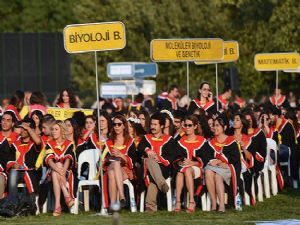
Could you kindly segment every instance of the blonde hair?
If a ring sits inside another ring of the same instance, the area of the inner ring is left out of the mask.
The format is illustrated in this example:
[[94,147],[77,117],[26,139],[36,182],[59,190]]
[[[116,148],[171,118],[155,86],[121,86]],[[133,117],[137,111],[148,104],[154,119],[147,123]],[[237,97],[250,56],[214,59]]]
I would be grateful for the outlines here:
[[[66,126],[64,122],[60,120],[56,120],[52,126],[52,129],[54,125],[58,125],[60,128],[62,139],[65,140],[66,138]],[[51,136],[53,140],[52,132],[51,135]]]

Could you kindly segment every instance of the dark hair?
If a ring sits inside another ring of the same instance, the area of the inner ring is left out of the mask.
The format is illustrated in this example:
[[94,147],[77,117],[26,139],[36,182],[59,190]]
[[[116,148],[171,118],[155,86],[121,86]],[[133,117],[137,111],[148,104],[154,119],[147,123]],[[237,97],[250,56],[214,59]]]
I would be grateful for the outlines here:
[[5,115],[10,115],[12,118],[12,122],[15,123],[18,121],[18,120],[16,116],[13,112],[9,111],[5,111],[2,116],[1,118]]
[[209,138],[213,137],[213,133],[210,128],[208,123],[208,119],[212,119],[214,118],[210,117],[209,118],[204,115],[194,115],[197,116],[199,123],[200,127],[201,125],[202,134],[199,135],[201,135],[205,137],[205,138]]
[[138,112],[138,116],[140,115],[144,115],[145,119],[145,125],[144,129],[148,134],[150,130],[150,116],[147,110],[143,109]]
[[44,115],[43,119],[43,123],[54,123],[55,121],[55,117],[54,119],[53,115],[49,114],[45,114],[47,115]]
[[246,111],[242,113],[246,116],[247,115],[249,115],[251,117],[252,123],[252,128],[254,128],[254,129],[258,127],[257,121],[252,111]]
[[197,129],[195,130],[195,134],[198,135],[200,135],[200,126],[199,121],[196,115],[190,115],[184,118],[184,121],[188,120],[192,121],[192,122],[194,126],[197,125]]
[[127,121],[130,123],[134,130],[134,132],[137,137],[141,137],[146,134],[147,134],[147,133],[140,123],[135,123],[134,121],[130,120]]
[[32,94],[31,94],[29,102],[30,102],[30,105],[32,105],[36,104],[46,106],[47,104],[46,98],[45,98],[44,94],[38,91],[34,91],[36,92],[32,92]]
[[69,89],[64,89],[60,92],[57,104],[63,103],[63,100],[62,95],[63,97],[63,93],[65,90],[68,94],[69,98],[69,103],[71,108],[76,108],[77,106],[77,104],[75,96],[71,90]]
[[81,130],[79,126],[78,125],[78,124],[74,118],[69,118],[67,119],[63,122],[69,121],[73,128],[73,137],[75,146],[77,146],[78,142],[79,137],[80,139],[81,134]]
[[185,117],[185,113],[181,110],[175,110],[173,113],[174,118],[181,119],[179,120],[183,121]]
[[39,119],[40,121],[39,125],[39,129],[42,130],[42,126],[44,117],[43,113],[39,110],[34,110],[31,115],[31,119],[35,114]]
[[[218,122],[222,127],[224,129],[224,133],[227,134],[229,126],[229,123],[227,118],[226,115],[222,114],[221,114],[216,118],[214,119],[214,123],[215,121],[219,121]],[[226,126],[226,130],[225,128]]]
[[35,123],[33,119],[28,117],[26,117],[21,121],[19,121],[20,126],[22,123],[29,123],[29,127],[33,129],[35,128]]
[[74,112],[74,113],[72,117],[76,121],[78,126],[81,131],[84,129],[85,125],[85,121],[86,117],[84,113],[81,111],[78,111]]
[[[108,134],[110,134],[112,129],[112,122],[111,117],[106,111],[102,111],[101,109],[100,113],[100,117],[102,116],[107,120],[108,128]],[[95,128],[94,132],[98,137],[98,127],[99,119],[96,118],[98,118],[97,115],[97,110],[94,110],[93,115],[96,120]]]
[[176,89],[179,89],[177,85],[173,84],[174,85],[171,85],[168,91],[169,94],[172,90]]
[[142,93],[138,93],[135,97],[135,101],[139,103],[142,103],[144,99],[144,95]]
[[168,115],[170,114],[164,113],[163,113],[165,116],[165,124],[167,122],[167,118],[170,122],[169,129],[169,135],[173,136],[175,133],[175,128],[172,118]]
[[239,116],[240,119],[242,123],[242,134],[246,134],[247,136],[248,132],[249,123],[246,119],[245,116],[241,113],[235,113],[233,118],[237,116]]
[[160,125],[161,126],[165,126],[166,118],[164,114],[159,112],[154,113],[151,117],[151,120],[158,120]]
[[204,81],[200,84],[198,91],[197,89],[197,98],[200,99],[200,96],[199,89],[202,89],[205,84],[206,84],[210,86],[210,84],[208,82]]
[[16,107],[19,112],[22,108],[24,104],[24,92],[20,90],[17,90],[17,92],[16,90],[10,99],[10,104]]
[[[123,124],[125,128],[123,134],[124,139],[124,143],[128,143],[126,142],[131,138],[129,133],[128,124],[126,119],[124,115],[119,114],[117,115],[113,118],[113,122],[116,119],[120,120]],[[114,129],[112,129],[110,135],[110,139],[114,142],[116,138],[116,134]]]

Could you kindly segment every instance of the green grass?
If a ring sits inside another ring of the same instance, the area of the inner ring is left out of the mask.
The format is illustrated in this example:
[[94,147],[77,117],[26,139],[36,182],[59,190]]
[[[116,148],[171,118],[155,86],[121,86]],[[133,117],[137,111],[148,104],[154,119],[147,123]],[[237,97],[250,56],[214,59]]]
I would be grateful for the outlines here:
[[[264,199],[264,202],[258,202],[255,207],[243,207],[243,212],[238,212],[234,210],[227,210],[225,214],[219,214],[212,212],[203,212],[199,209],[193,214],[188,214],[184,212],[177,213],[164,211],[160,211],[156,213],[149,214],[145,213],[132,213],[125,211],[121,213],[121,221],[123,225],[145,224],[158,225],[177,225],[182,224],[186,225],[203,224],[231,224],[229,225],[238,224],[255,224],[255,221],[265,221],[285,219],[300,219],[300,190],[286,189],[284,192],[276,196],[273,196],[269,199]],[[95,216],[95,212],[87,213],[80,212],[80,215],[73,215],[65,213],[59,218],[54,218],[51,213],[34,216],[18,218],[0,218],[0,224],[16,224],[20,225],[35,224],[47,225],[50,224],[76,224],[80,225],[97,224],[111,224],[112,217]]]

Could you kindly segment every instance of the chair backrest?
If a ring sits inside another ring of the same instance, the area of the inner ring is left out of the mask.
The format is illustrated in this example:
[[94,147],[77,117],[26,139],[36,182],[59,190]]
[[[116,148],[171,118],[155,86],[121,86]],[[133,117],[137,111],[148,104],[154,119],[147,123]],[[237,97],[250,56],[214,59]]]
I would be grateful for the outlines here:
[[99,161],[100,155],[99,149],[87,149],[80,153],[78,159],[78,177],[80,176],[81,172],[81,168],[83,163],[88,163],[89,165],[89,174],[88,178],[89,180],[93,180],[95,178],[97,171],[97,165]]
[[266,158],[267,156],[266,161],[267,165],[270,166],[270,162],[271,156],[270,157],[272,150],[275,154],[275,159],[274,164],[271,165],[274,165],[275,164],[276,166],[277,162],[277,154],[278,148],[277,144],[273,139],[269,138],[267,138],[267,151]]

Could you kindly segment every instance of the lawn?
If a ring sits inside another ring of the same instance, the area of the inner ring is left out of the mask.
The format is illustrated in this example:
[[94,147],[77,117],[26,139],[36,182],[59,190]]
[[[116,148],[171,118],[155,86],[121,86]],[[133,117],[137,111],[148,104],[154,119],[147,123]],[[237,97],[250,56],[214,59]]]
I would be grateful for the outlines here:
[[[142,224],[163,225],[176,225],[183,224],[187,225],[200,224],[250,224],[255,224],[254,221],[258,221],[288,219],[300,219],[300,190],[286,189],[283,193],[282,193],[269,199],[264,199],[264,202],[257,203],[256,207],[243,207],[243,211],[227,210],[225,214],[218,214],[214,212],[203,212],[199,209],[193,214],[186,214],[185,212],[175,213],[174,212],[170,213],[166,211],[161,211],[157,213],[150,214],[142,213],[131,213],[128,211],[121,212],[121,224],[126,225]],[[112,224],[112,216],[108,217],[96,216],[94,212],[86,213],[81,212],[79,215],[64,214],[58,218],[54,218],[51,213],[34,216],[19,218],[0,218],[0,224],[16,224],[20,225],[35,224],[40,224],[44,225],[53,224],[76,224],[80,225],[97,224]]]

